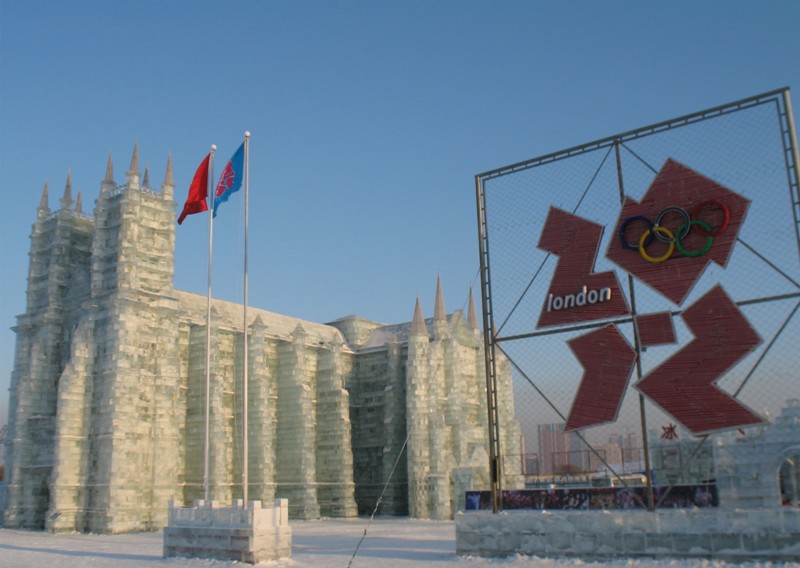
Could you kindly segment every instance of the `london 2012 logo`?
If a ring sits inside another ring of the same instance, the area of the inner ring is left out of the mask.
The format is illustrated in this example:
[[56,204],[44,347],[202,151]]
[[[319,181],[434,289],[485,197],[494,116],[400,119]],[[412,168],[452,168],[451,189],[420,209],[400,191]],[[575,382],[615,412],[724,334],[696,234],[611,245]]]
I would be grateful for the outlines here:
[[[628,197],[623,202],[605,258],[680,307],[711,262],[725,269],[751,202],[732,190],[674,160],[667,159],[639,203]],[[761,423],[763,419],[717,386],[716,382],[762,342],[759,336],[723,288],[717,284],[681,312],[680,316],[695,338],[639,380],[633,387],[696,435]],[[594,272],[604,227],[578,216],[551,206],[537,246],[559,258],[536,326],[541,328],[627,316],[632,317],[640,347],[677,343],[671,312],[633,314],[614,271]],[[585,371],[567,420],[566,430],[575,430],[615,421],[636,362],[637,352],[613,323],[567,341]]]

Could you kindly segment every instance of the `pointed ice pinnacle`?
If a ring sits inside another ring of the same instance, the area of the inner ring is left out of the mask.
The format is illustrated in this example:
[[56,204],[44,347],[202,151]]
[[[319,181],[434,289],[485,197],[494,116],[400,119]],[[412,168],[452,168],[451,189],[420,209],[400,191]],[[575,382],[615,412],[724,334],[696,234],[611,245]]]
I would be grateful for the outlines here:
[[172,200],[174,191],[174,181],[171,154],[168,155],[166,170],[164,180],[161,186],[161,190],[162,198],[166,200]]
[[446,313],[445,306],[442,289],[440,275],[437,275],[437,287],[435,300],[434,313],[434,321],[446,321]]
[[173,168],[172,163],[171,154],[168,154],[168,158],[167,163],[165,177],[162,185],[169,185],[174,187],[174,183]]
[[129,171],[134,173],[139,174],[138,153],[138,141],[136,144],[135,142],[132,158],[129,169]]
[[61,199],[60,204],[62,209],[68,209],[72,206],[73,202],[72,195],[72,189],[71,172],[69,170],[66,183],[64,193]]
[[75,212],[82,214],[82,195],[80,189],[77,194],[75,206]]
[[138,189],[139,187],[139,177],[140,175],[138,161],[138,143],[135,143],[131,162],[129,170],[126,173],[126,182],[130,187]]
[[49,196],[48,183],[45,181],[39,207],[39,211],[44,212],[49,212]]
[[112,153],[109,153],[108,159],[107,163],[105,176],[101,184],[100,192],[101,196],[105,193],[109,192],[116,187],[116,183],[113,176],[113,162]]
[[478,322],[472,287],[469,291],[468,304],[468,312],[467,319],[469,326],[473,329],[478,330]]
[[112,153],[109,153],[107,164],[105,177],[103,182],[108,184],[115,185],[113,177],[113,158]]
[[425,322],[419,298],[417,298],[412,322],[411,326],[410,335],[423,335],[428,336],[428,331]]
[[145,169],[142,183],[142,187],[148,188],[150,187],[149,180],[149,165],[146,165]]

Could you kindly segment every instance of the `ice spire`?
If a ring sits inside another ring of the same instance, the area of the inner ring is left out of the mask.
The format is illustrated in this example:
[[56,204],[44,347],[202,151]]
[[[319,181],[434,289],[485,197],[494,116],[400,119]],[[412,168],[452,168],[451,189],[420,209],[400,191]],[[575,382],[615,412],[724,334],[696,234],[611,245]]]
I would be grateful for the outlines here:
[[44,185],[39,207],[39,212],[43,214],[49,213],[49,193],[47,180]]
[[472,287],[469,291],[468,304],[468,311],[467,320],[469,325],[472,329],[479,330],[478,322]]
[[437,286],[434,309],[433,324],[433,334],[435,339],[442,339],[447,335],[448,325],[444,299],[441,283],[441,279],[439,275],[437,275]]
[[106,170],[105,177],[101,184],[101,194],[112,189],[116,186],[113,175],[113,162],[112,153],[109,153]]
[[134,146],[132,158],[129,170],[134,172],[138,174],[139,173],[138,154],[138,142],[136,142]]
[[437,275],[437,287],[435,299],[434,314],[434,321],[446,321],[446,313],[445,306],[442,289],[440,275]]
[[68,209],[72,206],[73,202],[72,195],[72,190],[71,171],[69,171],[67,177],[64,193],[61,199],[60,204],[62,209]]
[[295,339],[300,338],[300,339],[304,338],[307,334],[306,330],[305,329],[302,325],[301,323],[298,323],[294,330],[293,329],[292,335]]
[[138,189],[139,187],[139,176],[140,176],[138,160],[138,143],[135,143],[131,163],[129,169],[126,173],[126,182],[130,187]]
[[425,322],[419,298],[417,298],[412,322],[411,326],[410,335],[428,335],[428,331]]
[[174,180],[172,163],[171,154],[168,154],[168,158],[167,163],[165,177],[161,187],[162,191],[162,197],[165,199],[173,199],[174,184]]

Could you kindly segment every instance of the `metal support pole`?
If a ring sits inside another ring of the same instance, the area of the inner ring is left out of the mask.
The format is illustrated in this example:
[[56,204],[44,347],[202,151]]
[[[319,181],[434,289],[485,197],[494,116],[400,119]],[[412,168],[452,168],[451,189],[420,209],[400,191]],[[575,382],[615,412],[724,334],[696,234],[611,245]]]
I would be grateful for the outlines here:
[[502,474],[497,397],[496,364],[496,348],[494,338],[494,324],[492,315],[490,287],[488,233],[485,227],[486,219],[485,215],[486,209],[485,197],[481,178],[476,176],[476,193],[479,241],[483,327],[486,382],[487,410],[489,437],[489,461],[492,507],[493,513],[498,513],[502,508]]
[[243,443],[242,448],[242,484],[243,506],[246,510],[248,506],[248,475],[249,465],[248,442],[248,418],[249,414],[248,407],[248,369],[249,365],[247,308],[248,304],[248,230],[249,186],[249,140],[250,134],[248,130],[245,134],[244,147],[244,184],[245,188],[244,221],[244,252],[243,329],[243,357],[242,422],[243,426],[242,431]]
[[207,300],[206,327],[206,357],[205,396],[205,422],[204,445],[204,475],[203,479],[204,491],[204,499],[207,503],[211,500],[210,493],[210,397],[211,353],[211,316],[212,256],[213,234],[213,204],[214,154],[217,146],[212,144],[208,170],[207,198],[210,205],[208,209],[209,221],[208,246]]
[[785,116],[785,129],[786,135],[784,138],[785,156],[789,187],[790,185],[790,200],[793,206],[792,208],[795,224],[795,228],[798,247],[798,252],[800,255],[800,173],[797,168],[800,168],[800,154],[793,116],[789,90],[787,87],[782,94],[782,98]]
[[[655,511],[655,506],[652,479],[647,431],[645,401],[644,397],[640,392],[639,397],[640,420],[645,466],[645,474],[647,494],[647,507],[649,511]],[[641,363],[641,347],[637,321],[637,312],[633,277],[628,273],[628,284],[633,326],[634,347],[636,354],[637,379],[641,380],[643,375]],[[625,203],[624,186],[619,141],[614,144],[620,200],[620,204]]]

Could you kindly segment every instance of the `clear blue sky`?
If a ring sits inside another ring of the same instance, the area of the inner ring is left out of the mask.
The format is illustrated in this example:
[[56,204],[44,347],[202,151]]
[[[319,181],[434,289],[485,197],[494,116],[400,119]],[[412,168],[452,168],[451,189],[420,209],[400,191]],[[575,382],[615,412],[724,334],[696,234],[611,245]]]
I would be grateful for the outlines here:
[[[116,182],[122,183],[135,141],[139,144],[141,166],[149,164],[154,187],[161,184],[168,153],[173,155],[177,200],[182,203],[194,171],[212,143],[218,144],[218,169],[239,144],[244,130],[251,130],[250,301],[256,307],[322,322],[353,313],[388,324],[410,320],[417,295],[427,316],[431,316],[437,272],[442,276],[448,312],[463,307],[478,270],[474,174],[676,116],[789,85],[796,114],[800,112],[800,3],[795,0],[749,1],[396,1],[72,1],[0,0],[0,167],[3,207],[0,292],[0,425],[6,421],[7,389],[13,364],[15,316],[24,312],[29,236],[44,182],[49,181],[51,209],[56,207],[71,169],[74,191],[82,190],[85,210],[91,212],[110,151],[114,154]],[[234,198],[217,217],[214,296],[241,302],[241,199]],[[204,216],[193,216],[177,229],[175,287],[205,294],[207,229]]]

